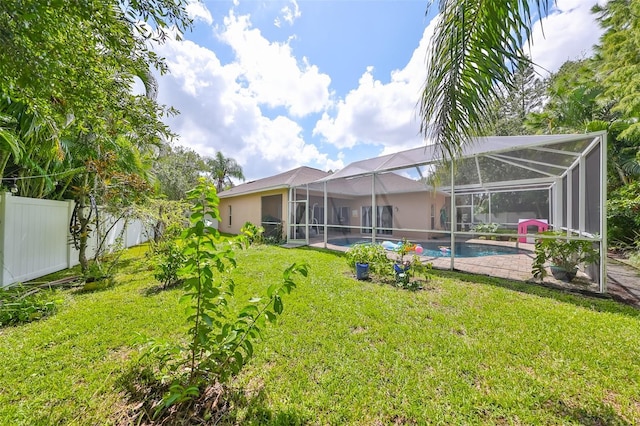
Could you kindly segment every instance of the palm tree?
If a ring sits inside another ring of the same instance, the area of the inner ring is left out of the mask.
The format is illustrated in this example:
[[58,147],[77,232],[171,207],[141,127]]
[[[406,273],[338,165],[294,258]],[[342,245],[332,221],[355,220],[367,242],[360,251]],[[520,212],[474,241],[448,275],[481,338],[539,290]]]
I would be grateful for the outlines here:
[[206,162],[211,178],[212,178],[218,193],[229,187],[233,186],[232,178],[245,180],[241,166],[234,159],[226,157],[220,152],[217,152],[215,158],[209,158]]
[[553,0],[438,0],[439,15],[427,64],[427,77],[419,103],[421,124],[420,131],[425,138],[435,143],[445,158],[455,158],[471,137],[485,134],[488,125],[494,122],[492,115],[492,107],[500,96],[501,87],[512,87],[513,68],[530,62],[523,48],[531,33],[531,28],[535,18],[547,16]]

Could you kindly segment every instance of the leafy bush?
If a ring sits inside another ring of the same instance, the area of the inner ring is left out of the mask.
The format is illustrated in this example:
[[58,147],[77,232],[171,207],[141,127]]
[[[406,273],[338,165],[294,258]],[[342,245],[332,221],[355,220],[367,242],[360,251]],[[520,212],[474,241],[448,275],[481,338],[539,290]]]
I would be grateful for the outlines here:
[[181,283],[178,274],[179,270],[184,266],[186,259],[179,245],[177,240],[167,240],[160,243],[156,244],[155,248],[157,264],[156,264],[154,276],[162,285],[165,288]]
[[[433,267],[432,263],[423,263],[418,255],[413,255],[411,260],[400,263],[401,264],[396,263],[394,267],[395,279],[395,286],[404,289],[414,291],[419,290],[423,288],[422,283],[429,281],[429,274]],[[419,275],[423,276],[424,280],[422,281],[413,278]]]
[[260,244],[264,242],[263,233],[264,235],[264,228],[260,226],[257,226],[250,222],[246,222],[243,226],[240,231],[247,239],[250,244]]
[[415,276],[419,275],[423,277],[425,281],[429,281],[431,272],[433,268],[433,264],[431,262],[423,263],[418,255],[413,255],[411,263],[411,270],[413,275]]
[[640,234],[629,232],[631,230],[635,230],[640,229],[640,181],[635,181],[631,183],[613,191],[608,195],[607,208],[608,220],[607,218],[609,244],[631,245],[640,243]]
[[43,318],[54,313],[56,309],[55,303],[49,299],[49,297],[36,289],[29,289],[21,285],[16,285],[5,289],[0,289],[0,326],[29,322]]
[[472,231],[472,232],[483,233],[496,233],[500,226],[500,224],[496,223],[478,223],[473,226]]
[[284,235],[282,221],[274,216],[266,215],[262,219],[264,226],[264,243],[274,245],[279,245],[285,243],[286,239]]
[[574,240],[566,239],[566,233],[561,231],[546,231],[541,234],[550,238],[540,238],[536,241],[535,248],[535,258],[532,267],[532,273],[535,278],[544,278],[547,274],[544,264],[550,261],[552,265],[557,266],[568,272],[576,270],[578,266],[583,263],[593,263],[599,260],[599,253],[593,246],[593,242],[582,240]]
[[365,264],[369,264],[369,268],[371,272],[380,275],[388,275],[392,269],[393,262],[390,261],[384,248],[380,245],[377,244],[361,243],[352,246],[346,253],[347,262],[350,267],[355,268],[356,263]]

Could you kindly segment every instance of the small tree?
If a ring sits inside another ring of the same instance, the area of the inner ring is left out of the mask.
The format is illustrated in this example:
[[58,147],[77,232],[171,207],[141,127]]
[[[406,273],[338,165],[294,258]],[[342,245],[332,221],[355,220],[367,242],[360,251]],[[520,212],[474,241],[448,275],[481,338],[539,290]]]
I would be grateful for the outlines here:
[[213,185],[202,178],[197,187],[188,193],[188,199],[192,202],[190,227],[183,232],[182,253],[186,260],[179,274],[184,280],[184,294],[181,300],[190,301],[190,314],[187,319],[190,325],[187,346],[158,344],[153,344],[147,353],[158,355],[161,372],[172,381],[168,391],[156,411],[156,416],[174,404],[189,401],[199,396],[207,384],[224,383],[239,371],[253,355],[253,341],[258,339],[266,320],[273,322],[283,311],[282,295],[290,293],[296,286],[292,278],[297,274],[307,276],[307,265],[294,263],[283,272],[282,282],[273,284],[267,289],[265,298],[254,298],[234,316],[228,309],[234,296],[235,285],[229,274],[230,270],[236,267],[235,249],[245,247],[246,237],[227,238],[221,236],[217,229],[207,225],[206,218],[210,217],[219,220],[218,199]]

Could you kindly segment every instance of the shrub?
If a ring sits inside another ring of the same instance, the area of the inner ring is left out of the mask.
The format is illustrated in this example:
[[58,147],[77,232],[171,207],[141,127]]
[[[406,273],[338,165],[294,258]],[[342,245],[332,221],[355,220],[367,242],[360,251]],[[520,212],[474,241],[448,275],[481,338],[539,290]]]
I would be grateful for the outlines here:
[[165,288],[181,283],[178,274],[179,270],[183,267],[186,259],[179,245],[177,240],[167,240],[156,244],[155,248],[156,256],[156,263],[154,276]]
[[483,233],[494,233],[499,229],[500,225],[501,224],[493,223],[477,223],[479,224],[475,224],[471,230],[472,232]]
[[390,261],[385,250],[380,244],[359,243],[352,246],[346,253],[347,262],[350,267],[355,268],[356,263],[369,264],[369,268],[371,272],[380,275],[387,275],[392,269],[392,261]]
[[3,289],[0,289],[0,326],[29,322],[43,318],[54,313],[56,309],[55,303],[49,299],[49,297],[41,292],[36,288],[30,289],[20,284]]
[[250,222],[246,222],[241,229],[240,232],[246,237],[249,244],[260,244],[264,242],[263,233],[264,235],[264,228],[260,226],[257,226]]
[[541,234],[550,238],[541,238],[536,241],[535,248],[535,258],[532,267],[532,273],[535,278],[543,279],[547,274],[544,264],[550,261],[552,265],[562,268],[564,271],[571,272],[577,270],[578,265],[585,263],[593,263],[599,260],[599,253],[593,246],[592,242],[584,240],[566,239],[566,233],[561,231],[546,231]]

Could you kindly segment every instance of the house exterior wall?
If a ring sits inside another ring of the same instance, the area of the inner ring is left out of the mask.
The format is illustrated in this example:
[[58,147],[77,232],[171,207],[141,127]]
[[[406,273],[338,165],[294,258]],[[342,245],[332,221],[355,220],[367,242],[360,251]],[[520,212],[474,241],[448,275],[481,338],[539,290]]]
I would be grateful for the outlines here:
[[[376,199],[376,206],[392,206],[393,228],[425,230],[443,230],[439,220],[440,210],[445,204],[445,194],[428,191],[396,194],[377,194]],[[372,206],[371,196],[362,196],[354,198],[333,198],[329,204],[329,209],[336,208],[349,208],[349,226],[356,227],[351,229],[351,235],[371,235],[362,232],[363,225],[362,206]],[[389,238],[399,239],[404,237],[411,238],[416,237],[416,232],[394,230]],[[434,205],[434,227],[431,226],[431,205]],[[331,221],[332,216],[329,215],[329,225],[336,224]]]
[[[262,221],[262,196],[282,195],[282,220],[284,224],[287,218],[286,216],[288,205],[288,189],[278,189],[276,190],[266,191],[262,192],[225,198],[220,198],[219,209],[221,220],[218,227],[220,232],[235,234],[239,234],[242,227],[246,222],[250,222],[259,227]],[[229,208],[231,208],[231,223],[229,223]],[[287,229],[284,225],[282,229]]]

